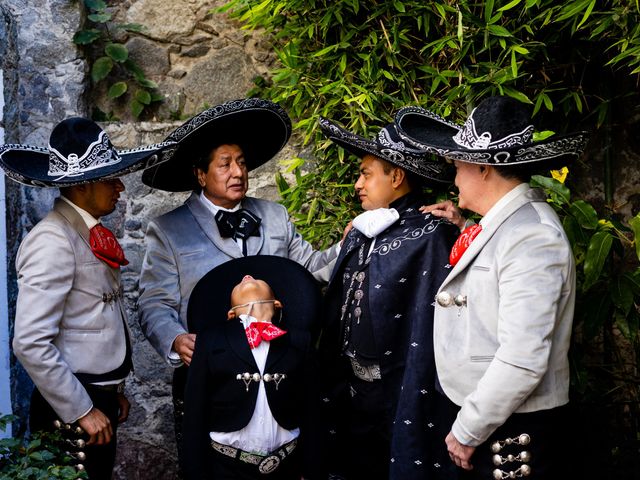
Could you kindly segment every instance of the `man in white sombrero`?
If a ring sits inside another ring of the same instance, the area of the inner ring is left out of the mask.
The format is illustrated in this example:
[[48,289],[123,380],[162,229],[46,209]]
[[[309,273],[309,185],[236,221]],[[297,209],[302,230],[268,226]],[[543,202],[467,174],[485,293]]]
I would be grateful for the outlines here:
[[35,384],[30,407],[30,431],[59,429],[79,435],[72,441],[79,450],[72,455],[79,462],[78,469],[86,469],[91,479],[110,479],[115,457],[117,424],[127,419],[129,403],[124,395],[124,381],[131,369],[131,351],[119,269],[128,263],[113,233],[100,224],[100,218],[112,212],[124,187],[118,176],[165,161],[173,152],[173,143],[167,143],[119,152],[113,147],[106,133],[91,120],[75,117],[60,122],[52,131],[47,149],[24,145],[7,144],[0,147],[0,166],[11,179],[30,186],[60,188],[60,197],[56,199],[52,211],[31,230],[21,243],[16,260],[18,288],[13,346],[14,353]]
[[193,117],[169,135],[168,140],[178,142],[178,149],[170,161],[145,171],[142,178],[145,184],[165,191],[193,191],[184,205],[151,221],[146,234],[147,249],[140,277],[139,318],[142,331],[165,362],[174,367],[173,392],[179,456],[183,397],[187,369],[183,367],[190,364],[195,343],[195,334],[187,332],[187,307],[191,292],[198,281],[213,268],[232,259],[256,255],[274,255],[288,258],[302,265],[319,280],[327,279],[339,250],[338,244],[324,251],[317,251],[297,233],[285,207],[277,203],[247,196],[249,171],[269,161],[286,145],[291,133],[291,122],[285,111],[275,103],[257,97],[224,103],[208,109]]
[[529,108],[509,97],[490,97],[481,102],[462,126],[445,121],[429,111],[412,107],[401,110],[395,118],[402,137],[416,146],[453,161],[457,171],[455,183],[459,191],[459,206],[483,216],[479,223],[465,230],[453,248],[450,257],[452,269],[436,295],[434,342],[437,374],[444,407],[451,420],[446,442],[451,460],[462,468],[462,478],[564,478],[562,468],[568,466],[566,442],[571,441],[566,430],[569,377],[568,352],[573,318],[575,294],[575,267],[571,247],[559,219],[540,191],[530,188],[528,182],[532,173],[560,167],[578,158],[586,146],[587,136],[584,132],[552,136],[543,141],[534,141]]

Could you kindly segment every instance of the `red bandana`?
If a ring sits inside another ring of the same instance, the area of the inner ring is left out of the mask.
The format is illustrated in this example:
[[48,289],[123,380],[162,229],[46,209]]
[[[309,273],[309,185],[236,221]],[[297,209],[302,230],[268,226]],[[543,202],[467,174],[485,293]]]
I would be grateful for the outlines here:
[[287,332],[268,322],[261,322],[257,321],[250,324],[245,330],[249,344],[252,349],[258,346],[263,340],[268,341],[272,340],[286,333]]
[[126,259],[123,251],[114,234],[100,223],[90,229],[90,246],[93,253],[97,258],[103,261],[113,268],[119,268],[130,263]]
[[454,244],[450,253],[449,261],[450,265],[455,266],[477,235],[481,232],[482,228],[481,224],[475,224],[468,227],[463,231]]

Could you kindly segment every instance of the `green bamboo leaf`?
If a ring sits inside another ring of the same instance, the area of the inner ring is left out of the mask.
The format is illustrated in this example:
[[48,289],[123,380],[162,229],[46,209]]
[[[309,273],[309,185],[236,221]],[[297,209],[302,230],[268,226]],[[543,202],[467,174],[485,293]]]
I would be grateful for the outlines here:
[[114,26],[118,29],[119,29],[130,32],[140,33],[145,31],[147,28],[143,25],[136,23],[127,23],[125,24],[118,24]]
[[518,72],[518,66],[517,62],[516,53],[512,48],[511,53],[511,71],[513,78],[517,78]]
[[121,96],[127,91],[128,87],[127,83],[123,81],[114,84],[110,87],[108,93],[108,97],[109,99],[113,99],[117,98]]
[[105,46],[105,52],[110,58],[119,63],[125,62],[128,58],[129,53],[127,48],[123,44],[115,43],[110,43]]
[[512,1],[502,7],[497,10],[498,12],[502,12],[510,9],[521,3],[522,0],[512,0]]
[[510,37],[512,36],[510,32],[505,28],[499,25],[488,25],[486,28],[492,35],[500,37]]
[[587,9],[582,19],[578,25],[577,25],[576,29],[581,29],[579,28],[583,25],[590,15],[596,3],[596,0],[591,0],[591,2],[587,8]]
[[100,31],[96,29],[91,29],[87,30],[82,30],[75,33],[73,37],[73,42],[78,45],[87,45],[92,43],[101,37],[102,35]]
[[576,219],[580,225],[582,227],[589,230],[595,230],[598,225],[598,215],[594,208],[588,203],[582,200],[577,200],[570,205],[570,212]]
[[91,70],[91,74],[92,80],[96,83],[106,78],[111,71],[113,67],[113,62],[111,58],[105,56],[97,59],[94,63]]
[[457,15],[457,37],[460,45],[462,46],[463,40],[463,21],[462,13],[458,8]]
[[613,236],[609,232],[603,231],[595,233],[591,238],[586,254],[583,266],[583,270],[585,275],[582,287],[585,292],[595,284],[600,278],[601,273],[610,251],[613,240]]
[[522,102],[530,104],[532,103],[530,99],[523,93],[514,89],[505,86],[504,88],[504,92],[511,97],[516,99]]
[[629,221],[629,225],[633,231],[634,237],[633,241],[635,246],[636,254],[640,261],[640,213],[639,213]]
[[491,17],[493,12],[494,0],[490,0],[485,2],[484,11],[484,18],[485,22],[489,22],[489,20]]

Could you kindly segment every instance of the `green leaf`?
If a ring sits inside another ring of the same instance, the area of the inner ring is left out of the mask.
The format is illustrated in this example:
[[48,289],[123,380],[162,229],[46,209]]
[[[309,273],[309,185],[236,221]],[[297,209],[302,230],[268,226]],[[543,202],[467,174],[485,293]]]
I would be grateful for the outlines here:
[[623,314],[622,312],[616,311],[614,317],[615,324],[618,329],[623,336],[627,339],[631,339],[632,335],[631,331],[630,326],[627,320],[627,315]]
[[106,9],[107,7],[106,3],[102,0],[84,0],[84,5],[89,9],[95,11],[101,11]]
[[145,90],[137,90],[135,94],[135,99],[139,102],[144,105],[149,105],[151,102],[151,96],[149,92]]
[[88,30],[82,30],[75,33],[73,39],[73,43],[80,45],[87,45],[92,43],[98,39],[103,35],[99,30],[95,29],[90,29]]
[[96,83],[106,78],[111,71],[113,67],[113,62],[111,58],[107,57],[99,57],[94,63],[91,70],[91,74],[92,80]]
[[88,15],[87,18],[91,21],[95,23],[106,23],[111,20],[112,16],[110,13],[105,12],[103,13],[96,13]]
[[533,141],[537,142],[542,141],[554,135],[555,133],[554,131],[548,130],[545,130],[541,131],[534,131],[533,137]]
[[489,0],[485,2],[484,9],[484,18],[485,22],[489,22],[493,12],[494,0]]
[[121,81],[114,84],[109,88],[108,95],[107,95],[109,99],[113,99],[117,98],[121,96],[127,91],[128,87],[127,83],[123,81]]
[[502,7],[497,10],[498,12],[502,12],[510,9],[521,3],[522,0],[512,0],[512,1]]
[[121,63],[127,60],[129,53],[127,48],[123,44],[115,43],[110,43],[105,46],[105,53],[116,62]]
[[505,28],[501,26],[497,25],[488,25],[486,28],[492,35],[500,37],[510,37],[512,36],[510,32]]
[[600,278],[601,273],[610,251],[613,241],[613,237],[608,231],[597,232],[591,237],[584,261],[583,268],[585,276],[582,288],[585,292],[595,284]]
[[554,178],[537,175],[532,176],[531,185],[533,187],[543,188],[548,194],[552,195],[553,199],[560,205],[565,205],[569,203],[570,199],[570,190],[563,184]]
[[598,225],[598,215],[594,208],[589,204],[582,200],[577,200],[570,205],[570,212],[577,220],[581,227],[591,230],[595,230]]
[[628,277],[622,275],[616,277],[610,284],[610,292],[612,301],[615,306],[624,313],[626,317],[634,303],[634,297],[633,284],[629,282]]
[[138,118],[144,109],[144,105],[136,100],[135,99],[131,101],[130,107],[131,111],[134,117],[134,118]]
[[136,23],[128,23],[126,24],[118,24],[117,23],[116,28],[130,32],[133,32],[140,33],[146,30],[147,28],[143,25]]
[[636,216],[629,220],[629,224],[633,232],[634,236],[634,242],[636,254],[640,261],[640,212]]

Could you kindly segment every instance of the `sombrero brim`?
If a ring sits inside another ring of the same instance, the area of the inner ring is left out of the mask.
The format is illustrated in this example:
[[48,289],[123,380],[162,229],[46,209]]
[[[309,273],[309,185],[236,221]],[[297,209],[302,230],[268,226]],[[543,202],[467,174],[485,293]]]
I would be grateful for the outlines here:
[[395,118],[398,132],[402,138],[416,148],[423,149],[435,155],[449,159],[471,163],[495,165],[511,165],[541,162],[551,165],[563,165],[579,158],[586,147],[588,140],[588,132],[578,132],[567,134],[556,134],[544,140],[532,142],[522,145],[505,146],[497,149],[471,149],[465,148],[455,142],[453,138],[462,127],[440,117],[436,114],[420,107],[405,107],[398,112]]
[[428,158],[431,153],[419,148],[409,148],[404,144],[401,151],[398,145],[386,145],[349,132],[330,120],[321,117],[318,122],[322,133],[330,140],[354,155],[361,158],[368,154],[375,156],[424,178],[429,181],[442,184],[451,184],[454,177],[451,167],[442,161],[433,161]]
[[320,307],[320,292],[318,284],[310,273],[299,264],[287,258],[268,255],[259,255],[239,258],[228,261],[216,267],[203,276],[192,290],[187,308],[187,320],[189,332],[200,333],[212,322],[226,321],[230,303],[230,295],[234,288],[246,274],[265,281],[271,286],[277,300],[283,303],[283,319],[295,321],[295,328],[308,329],[315,323]]
[[165,142],[133,149],[117,151],[121,162],[104,166],[75,174],[59,175],[49,175],[49,150],[33,146],[16,144],[7,144],[0,146],[0,166],[9,178],[24,185],[49,188],[73,186],[121,176],[136,171],[157,165],[170,159],[177,146],[174,142]]
[[252,98],[228,102],[206,110],[193,117],[169,135],[166,140],[178,142],[178,149],[170,161],[145,171],[142,178],[143,183],[154,188],[174,192],[188,191],[198,188],[193,168],[198,158],[209,153],[212,147],[225,143],[239,145],[243,150],[248,170],[254,169],[268,161],[284,148],[291,134],[291,122],[285,111],[275,103],[261,99]]

